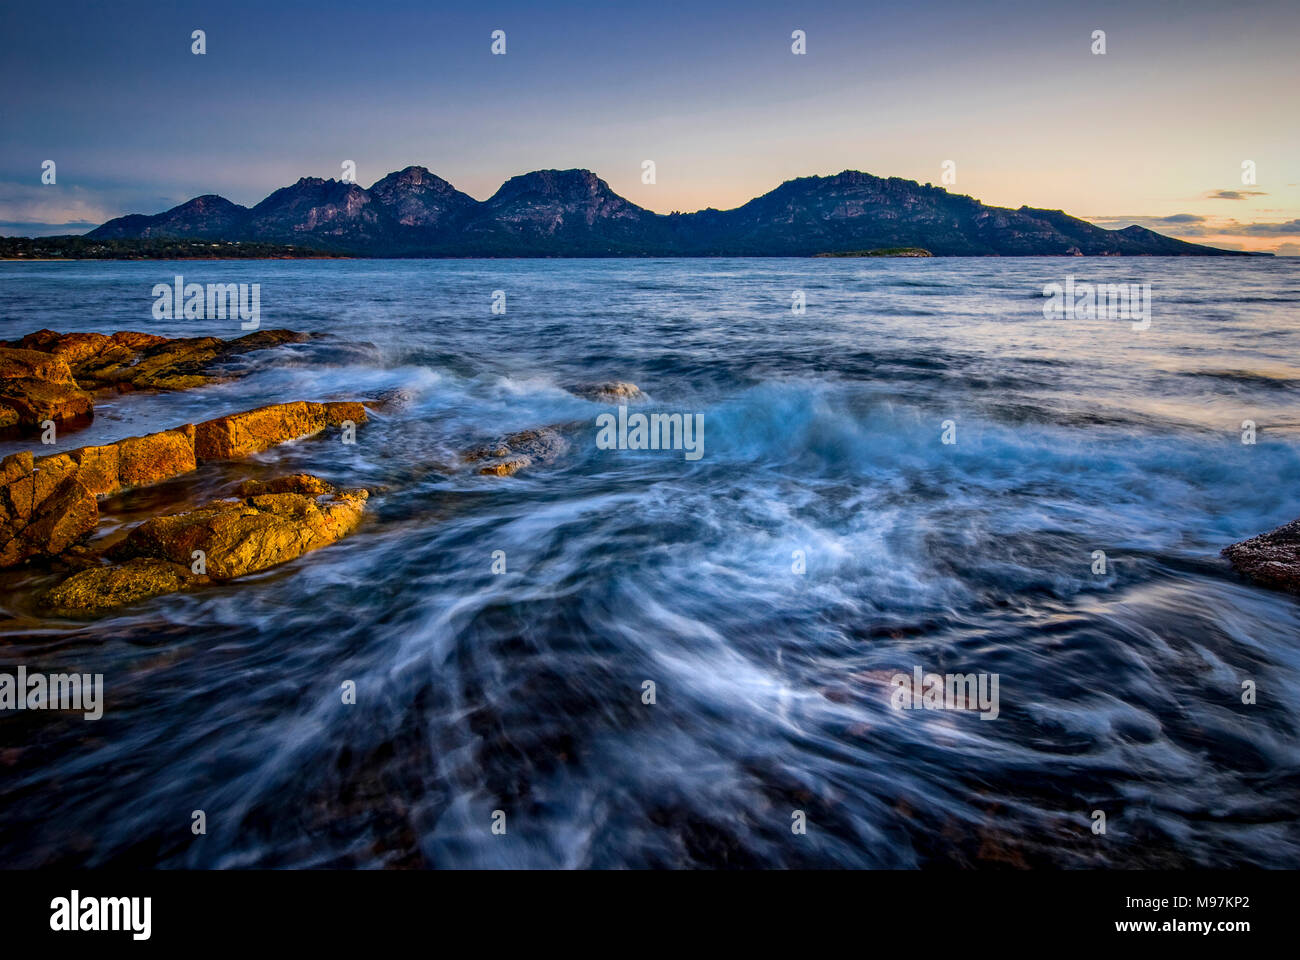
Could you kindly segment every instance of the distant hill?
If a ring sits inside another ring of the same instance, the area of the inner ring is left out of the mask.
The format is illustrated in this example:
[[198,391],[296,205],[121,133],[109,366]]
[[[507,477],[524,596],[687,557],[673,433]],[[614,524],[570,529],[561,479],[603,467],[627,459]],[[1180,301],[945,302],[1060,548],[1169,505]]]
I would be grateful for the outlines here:
[[1137,226],[1110,231],[1055,210],[997,208],[928,184],[852,171],[794,179],[736,209],[665,215],[653,213],[615,194],[603,180],[587,170],[544,170],[513,177],[486,201],[477,201],[421,166],[411,166],[382,178],[368,189],[343,181],[306,178],[276,191],[251,209],[209,194],[153,216],[135,214],[111,220],[85,236],[98,240],[184,239],[290,245],[354,256],[405,257],[809,256],[916,247],[938,256],[1150,255],[1243,255],[1170,238]]

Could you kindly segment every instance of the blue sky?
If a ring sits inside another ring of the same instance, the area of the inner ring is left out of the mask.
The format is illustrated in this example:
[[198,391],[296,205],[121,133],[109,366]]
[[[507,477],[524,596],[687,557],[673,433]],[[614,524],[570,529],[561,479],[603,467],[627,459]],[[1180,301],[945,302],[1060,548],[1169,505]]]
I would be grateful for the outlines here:
[[[956,190],[999,205],[1060,208],[1111,226],[1139,222],[1165,232],[1226,245],[1300,253],[1300,134],[1296,130],[1300,5],[1294,2],[1188,3],[709,3],[326,3],[78,3],[10,5],[0,43],[0,234],[75,232],[126,212],[154,213],[201,193],[216,193],[248,205],[303,175],[338,177],[344,160],[353,160],[363,186],[406,164],[423,164],[475,197],[486,198],[509,176],[549,166],[592,168],[626,198],[659,212],[736,206],[792,177],[851,168],[939,183],[944,160],[956,163]],[[506,56],[489,52],[494,29],[506,30]],[[57,162],[57,184],[41,185],[41,162]],[[192,30],[206,31],[207,54],[191,54]],[[790,34],[806,31],[807,55],[792,55]],[[1095,29],[1106,30],[1106,55],[1090,52]],[[641,163],[656,161],[656,184],[641,183]],[[1242,161],[1255,162],[1257,183],[1241,183]]]

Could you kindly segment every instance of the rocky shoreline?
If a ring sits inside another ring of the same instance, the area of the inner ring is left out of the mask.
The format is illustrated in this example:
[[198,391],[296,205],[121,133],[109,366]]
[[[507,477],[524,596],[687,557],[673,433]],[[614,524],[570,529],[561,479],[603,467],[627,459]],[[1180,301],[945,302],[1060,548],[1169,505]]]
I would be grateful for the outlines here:
[[[353,442],[356,428],[368,422],[367,407],[380,411],[396,400],[383,397],[360,401],[297,401],[278,403],[148,434],[42,456],[28,450],[0,459],[0,572],[34,564],[67,576],[37,598],[43,610],[65,615],[101,612],[142,600],[255,574],[336,542],[362,524],[370,491],[340,488],[307,473],[238,482],[228,495],[152,516],[110,536],[101,536],[100,502],[128,491],[153,486],[203,469],[208,464],[240,460],[287,442],[338,430],[342,442]],[[173,339],[126,331],[108,335],[41,330],[16,341],[0,342],[0,431],[20,435],[82,427],[93,419],[95,398],[107,391],[193,389],[230,378],[219,362],[242,353],[308,341],[308,335],[286,330],[261,331],[228,341],[210,337]],[[458,464],[482,476],[507,477],[531,467],[553,464],[571,449],[569,436],[582,425],[568,422],[514,432],[462,452]],[[1300,519],[1224,549],[1221,553],[1241,575],[1261,585],[1300,594]],[[635,384],[616,381],[569,386],[570,393],[598,402],[628,403],[644,397]]]
[[[360,525],[369,493],[364,490],[338,491],[321,479],[305,475],[240,483],[233,496],[146,519],[118,538],[96,537],[100,526],[100,502],[130,490],[152,486],[199,470],[209,463],[242,459],[281,443],[339,429],[346,439],[369,418],[362,402],[293,402],[271,405],[144,435],[42,456],[32,452],[15,453],[0,460],[0,571],[39,563],[52,571],[76,571],[39,598],[46,609],[63,613],[105,610],[146,598],[261,571],[337,541]],[[106,391],[195,389],[228,378],[214,367],[224,359],[251,351],[306,341],[306,335],[284,330],[262,331],[229,341],[212,338],[169,339],[126,330],[112,335],[41,331],[0,346],[0,425],[12,435],[79,428],[93,420],[95,397]]]
[[[367,407],[381,412],[403,398],[381,396],[364,401],[297,401],[278,403],[147,434],[45,455],[27,450],[0,459],[0,572],[30,566],[63,578],[35,598],[41,610],[59,615],[95,614],[161,595],[186,591],[263,571],[334,543],[359,528],[371,493],[364,489],[342,489],[307,473],[238,481],[225,497],[178,505],[106,534],[102,531],[100,503],[125,493],[193,474],[214,463],[235,462],[288,442],[337,430],[341,442],[352,442],[357,427],[368,422]],[[307,335],[285,330],[262,331],[228,341],[210,337],[171,339],[126,330],[110,335],[43,330],[0,345],[0,423],[10,436],[79,429],[93,420],[95,399],[109,392],[191,390],[231,378],[219,362],[242,353],[307,341]],[[458,465],[485,476],[507,477],[525,468],[553,463],[570,449],[569,435],[581,424],[568,423],[520,431],[462,452]],[[626,402],[643,396],[634,384],[616,381],[571,386],[573,394],[597,401]]]

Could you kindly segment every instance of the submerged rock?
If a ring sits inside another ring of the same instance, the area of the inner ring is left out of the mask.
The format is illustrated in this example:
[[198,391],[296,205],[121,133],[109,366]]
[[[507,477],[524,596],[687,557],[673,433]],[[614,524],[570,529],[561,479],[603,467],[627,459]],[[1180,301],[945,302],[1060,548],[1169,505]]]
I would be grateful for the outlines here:
[[310,496],[317,496],[336,492],[333,485],[319,478],[309,474],[294,474],[288,476],[276,478],[268,481],[248,480],[241,483],[236,487],[236,493],[241,497],[248,497],[266,494],[295,493]]
[[201,551],[206,575],[221,581],[269,568],[333,543],[352,532],[363,518],[368,491],[348,491],[320,499],[297,493],[258,494],[239,500],[216,501],[188,512],[154,517],[138,526],[108,552],[115,559],[155,558],[189,566],[195,562],[195,551]]
[[1263,585],[1300,594],[1300,518],[1266,533],[1231,545],[1221,551],[1237,571]]
[[484,475],[508,476],[535,464],[547,464],[556,460],[568,450],[569,442],[553,427],[544,427],[509,434],[491,444],[471,450],[464,454],[464,461],[471,463],[481,463],[477,473]]
[[577,385],[570,388],[570,392],[585,399],[600,402],[616,402],[643,397],[642,391],[635,384],[624,381],[608,381],[604,382]]
[[70,611],[92,611],[108,609],[187,589],[210,582],[208,577],[194,574],[185,566],[165,560],[138,558],[114,565],[93,567],[75,574],[51,590],[43,599],[47,606]]

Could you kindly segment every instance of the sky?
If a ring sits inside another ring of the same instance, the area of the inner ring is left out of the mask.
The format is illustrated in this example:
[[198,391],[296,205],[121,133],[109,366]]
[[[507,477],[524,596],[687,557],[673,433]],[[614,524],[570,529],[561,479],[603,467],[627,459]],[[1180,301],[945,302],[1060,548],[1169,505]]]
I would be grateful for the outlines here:
[[[338,177],[349,160],[362,186],[411,164],[423,165],[477,199],[486,199],[509,177],[537,169],[591,168],[624,198],[657,212],[736,207],[794,177],[854,170],[930,182],[999,206],[1059,209],[1112,228],[1137,223],[1167,234],[1219,246],[1300,255],[1300,1],[1158,2],[870,2],[490,2],[84,2],[6,4],[0,15],[0,235],[78,233],[125,213],[157,213],[199,194],[216,193],[247,206],[303,176]],[[505,31],[506,54],[491,53],[494,30]],[[204,30],[206,53],[192,53],[192,31]],[[794,30],[805,32],[806,54],[792,53]],[[41,183],[45,160],[55,161],[55,184]],[[645,160],[655,163],[655,183],[641,182]],[[1096,30],[1105,32],[1105,54],[1093,53]],[[942,181],[947,160],[956,182]]]

